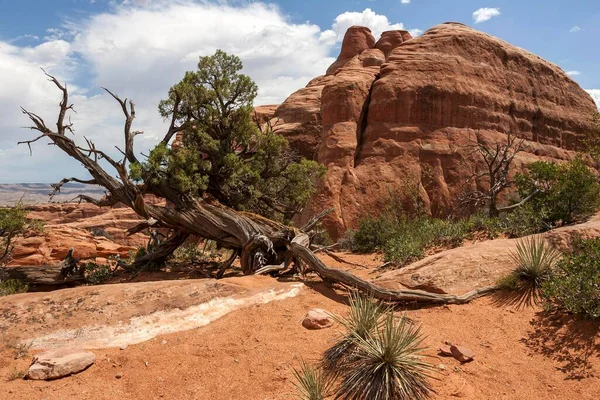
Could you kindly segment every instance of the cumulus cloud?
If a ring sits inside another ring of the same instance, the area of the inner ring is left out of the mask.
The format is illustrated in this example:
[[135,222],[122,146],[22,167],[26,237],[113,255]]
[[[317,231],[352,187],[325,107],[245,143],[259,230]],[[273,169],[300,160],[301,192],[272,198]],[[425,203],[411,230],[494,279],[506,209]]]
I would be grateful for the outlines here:
[[410,4],[411,0],[401,0],[401,4]]
[[600,112],[600,89],[588,89],[590,90],[586,90],[594,100]]
[[[369,8],[361,12],[346,12],[341,14],[336,17],[330,30],[327,30],[321,33],[321,40],[325,43],[332,44],[342,41],[345,33],[349,27],[356,25],[366,26],[370,28],[374,37],[378,39],[384,31],[393,30],[402,30],[406,29],[404,23],[390,23],[389,19],[384,15],[378,14]],[[417,36],[423,32],[418,29],[413,29],[408,31],[414,36]]]
[[580,27],[576,25],[577,26],[573,26],[570,30],[571,33],[575,33],[580,31],[581,29]]
[[494,17],[501,15],[500,8],[494,8],[484,7],[486,8],[481,8],[475,11],[472,15],[473,19],[476,24],[484,22],[489,20]]
[[68,84],[77,113],[72,115],[77,140],[83,141],[84,135],[116,157],[114,145],[122,142],[122,114],[114,100],[100,90],[101,86],[107,87],[121,96],[133,99],[136,103],[135,129],[144,131],[144,135],[136,136],[136,148],[146,153],[165,132],[166,126],[156,111],[159,100],[165,97],[170,86],[182,78],[185,71],[195,69],[199,56],[208,55],[219,49],[239,55],[244,63],[244,72],[252,77],[260,87],[256,104],[277,104],[314,77],[323,73],[334,60],[332,53],[348,27],[354,24],[368,25],[377,34],[389,29],[402,29],[404,24],[393,24],[385,17],[367,9],[361,13],[343,13],[335,19],[330,30],[324,31],[312,23],[293,24],[277,7],[260,3],[246,3],[235,5],[226,2],[212,3],[180,1],[150,0],[116,2],[110,11],[81,20],[64,22],[61,26],[48,30],[43,42],[36,46],[22,47],[0,42],[0,147],[0,182],[55,181],[82,169],[52,146],[45,146],[41,141],[33,147],[33,157],[29,157],[28,146],[14,146],[17,141],[32,138],[34,132],[17,128],[29,122],[19,112],[20,105],[38,113],[47,121],[55,121],[60,94],[39,70],[40,65]]
[[573,77],[573,76],[577,76],[581,75],[581,72],[579,71],[574,70],[572,71],[567,71],[566,74]]

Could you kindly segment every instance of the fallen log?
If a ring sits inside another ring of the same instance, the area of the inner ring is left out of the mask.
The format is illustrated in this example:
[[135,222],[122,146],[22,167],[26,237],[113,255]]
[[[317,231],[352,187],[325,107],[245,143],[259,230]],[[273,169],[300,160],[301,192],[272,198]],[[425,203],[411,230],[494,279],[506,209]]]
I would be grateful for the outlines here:
[[44,265],[40,266],[15,266],[5,267],[3,270],[4,275],[9,279],[16,279],[26,283],[30,286],[57,286],[66,285],[74,283],[81,283],[85,282],[85,277],[82,275],[73,275],[65,277],[61,274],[62,265]]
[[[135,137],[139,132],[131,131],[131,124],[135,116],[134,102],[126,102],[109,92],[119,103],[126,118],[124,127],[125,143],[124,158],[118,162],[86,139],[87,147],[81,147],[66,133],[72,133],[72,123],[65,123],[65,115],[71,108],[67,88],[53,76],[47,75],[62,93],[62,97],[55,132],[36,114],[22,108],[33,124],[30,128],[40,134],[33,139],[20,142],[29,145],[43,138],[47,138],[61,150],[75,160],[81,163],[93,179],[85,181],[75,178],[65,178],[55,186],[55,194],[67,181],[99,185],[106,189],[106,196],[100,200],[81,194],[78,199],[100,206],[111,206],[120,202],[130,208],[146,221],[129,232],[137,232],[157,225],[172,232],[168,238],[149,253],[138,258],[134,263],[135,270],[148,264],[162,264],[190,235],[217,242],[218,247],[232,250],[232,256],[218,269],[221,276],[238,256],[244,275],[272,272],[283,272],[288,266],[293,265],[292,271],[315,272],[325,280],[358,290],[381,300],[397,302],[416,302],[434,304],[462,304],[496,289],[492,287],[478,289],[460,296],[432,293],[415,290],[392,290],[380,287],[344,271],[328,268],[311,250],[311,231],[330,210],[325,210],[300,229],[294,228],[253,213],[237,211],[218,202],[218,196],[198,196],[194,191],[183,191],[165,180],[149,176],[141,184],[131,179],[127,165],[140,165],[133,147]],[[84,280],[84,271],[69,264],[57,273],[43,268],[22,270],[21,276],[27,281],[52,282],[63,284],[69,279]],[[174,134],[185,129],[186,125],[175,126],[177,113],[173,112],[171,126],[161,144],[167,144]],[[171,206],[164,206],[144,200],[148,193],[163,199]],[[110,165],[115,171],[108,173],[103,165]]]

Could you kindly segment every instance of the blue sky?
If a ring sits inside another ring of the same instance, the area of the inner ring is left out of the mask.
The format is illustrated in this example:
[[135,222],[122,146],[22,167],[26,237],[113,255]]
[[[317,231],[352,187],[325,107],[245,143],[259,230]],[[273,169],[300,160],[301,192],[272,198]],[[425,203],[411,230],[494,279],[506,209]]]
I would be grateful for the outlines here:
[[14,1],[0,0],[0,182],[45,182],[57,180],[79,168],[56,151],[41,143],[34,147],[34,157],[28,157],[28,148],[14,144],[31,133],[18,128],[27,122],[19,112],[18,106],[23,105],[52,119],[58,97],[38,69],[42,66],[69,83],[78,113],[74,117],[76,132],[94,139],[98,145],[111,147],[120,140],[120,115],[112,102],[98,90],[101,85],[135,99],[138,106],[137,128],[146,133],[139,141],[140,149],[147,149],[159,138],[164,127],[156,112],[156,105],[173,83],[180,79],[185,70],[193,69],[198,56],[211,53],[218,47],[240,55],[248,72],[260,86],[258,103],[278,103],[313,77],[323,73],[336,55],[345,29],[352,24],[366,24],[377,34],[384,30],[404,28],[418,33],[445,21],[463,22],[537,54],[557,64],[600,101],[600,52],[596,51],[600,34],[600,0],[545,1],[485,0],[363,0],[359,1],[317,0],[260,2],[246,1],[140,0],[24,0]]

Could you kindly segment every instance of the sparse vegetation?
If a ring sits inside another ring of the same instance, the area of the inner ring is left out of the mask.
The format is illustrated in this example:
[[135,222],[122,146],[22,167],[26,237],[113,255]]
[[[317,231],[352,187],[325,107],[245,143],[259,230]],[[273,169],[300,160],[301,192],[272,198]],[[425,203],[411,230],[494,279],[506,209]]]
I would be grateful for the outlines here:
[[0,266],[9,259],[13,244],[12,243],[16,236],[24,232],[27,220],[26,216],[27,212],[20,201],[16,206],[7,208],[0,208]]
[[19,370],[13,367],[13,368],[7,377],[7,381],[13,381],[23,379],[27,376],[27,371],[23,370]]
[[29,290],[29,286],[25,283],[19,280],[15,279],[8,279],[6,280],[0,280],[0,296],[5,296],[15,294],[24,293]]
[[334,317],[346,330],[332,347],[325,351],[322,362],[323,370],[338,383],[335,392],[335,398],[345,400],[371,399],[378,400],[388,399],[392,400],[427,399],[431,391],[430,381],[433,366],[424,361],[422,342],[423,338],[419,328],[414,325],[404,316],[396,320],[391,308],[373,299],[354,293],[350,298],[350,311],[347,317]]
[[600,186],[595,175],[587,166],[582,157],[578,156],[571,161],[560,165],[548,162],[541,161],[530,164],[526,173],[517,174],[515,179],[519,194],[523,198],[531,197],[528,203],[528,207],[522,211],[520,215],[527,213],[532,221],[536,221],[541,232],[558,226],[580,221],[588,217],[596,211],[600,205]]
[[424,361],[422,353],[424,349],[422,346],[423,338],[419,328],[414,326],[404,316],[396,322],[391,311],[381,326],[376,327],[376,332],[365,337],[353,333],[353,340],[356,347],[340,371],[340,381],[336,394],[336,398],[345,400],[371,399],[376,400],[393,399],[402,400],[425,399],[429,397],[431,390],[430,380],[433,369],[432,365]]
[[390,312],[390,308],[375,300],[355,293],[349,296],[350,309],[348,317],[334,316],[337,321],[346,329],[346,333],[337,340],[335,344],[325,351],[323,358],[323,365],[326,371],[330,372],[339,371],[343,365],[346,365],[348,357],[352,354],[355,349],[355,336],[364,338],[370,335],[374,334],[383,316]]
[[87,282],[94,285],[102,284],[109,280],[113,275],[113,271],[109,265],[103,265],[92,262],[90,262],[85,265],[85,277]]
[[510,254],[510,257],[517,267],[513,272],[498,282],[500,288],[512,290],[519,290],[523,289],[532,291],[532,293],[538,292],[543,283],[550,278],[553,272],[553,268],[560,259],[561,253],[554,248],[547,244],[543,237],[539,236],[531,236],[531,237],[518,240],[516,250]]
[[206,263],[214,261],[218,259],[219,253],[216,248],[216,243],[213,241],[206,241],[201,245],[193,242],[187,243],[179,247],[173,254],[173,262],[189,264],[202,263]]
[[486,237],[493,238],[498,236],[505,228],[503,220],[479,215],[474,215],[465,219],[439,219],[426,216],[411,217],[407,215],[395,217],[387,213],[377,218],[369,217],[361,221],[357,230],[353,235],[347,234],[344,243],[351,246],[350,250],[361,253],[380,251],[384,252],[384,258],[398,266],[402,266],[423,257],[428,249],[436,247],[452,248],[461,245],[465,239],[471,237],[477,232],[483,233]]
[[575,241],[572,253],[566,255],[557,265],[553,273],[542,285],[542,294],[548,308],[552,308],[562,310],[589,318],[596,319],[600,318],[600,238],[584,240],[579,239]]
[[293,373],[296,380],[294,384],[299,393],[298,398],[302,400],[325,400],[328,396],[333,385],[333,379],[322,369],[318,366],[312,366],[301,360],[301,365],[299,369],[293,369]]

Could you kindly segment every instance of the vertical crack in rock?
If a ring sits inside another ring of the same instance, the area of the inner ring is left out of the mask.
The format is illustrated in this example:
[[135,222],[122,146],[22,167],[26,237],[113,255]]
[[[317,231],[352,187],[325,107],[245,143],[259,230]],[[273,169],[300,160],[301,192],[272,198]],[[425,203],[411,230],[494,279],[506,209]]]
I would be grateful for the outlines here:
[[375,84],[379,79],[382,74],[378,73],[371,84],[368,94],[364,102],[359,118],[357,122],[357,143],[355,151],[353,168],[357,166],[359,162],[361,149],[362,149],[364,134],[367,127],[368,117],[368,112],[372,96],[373,90]]

